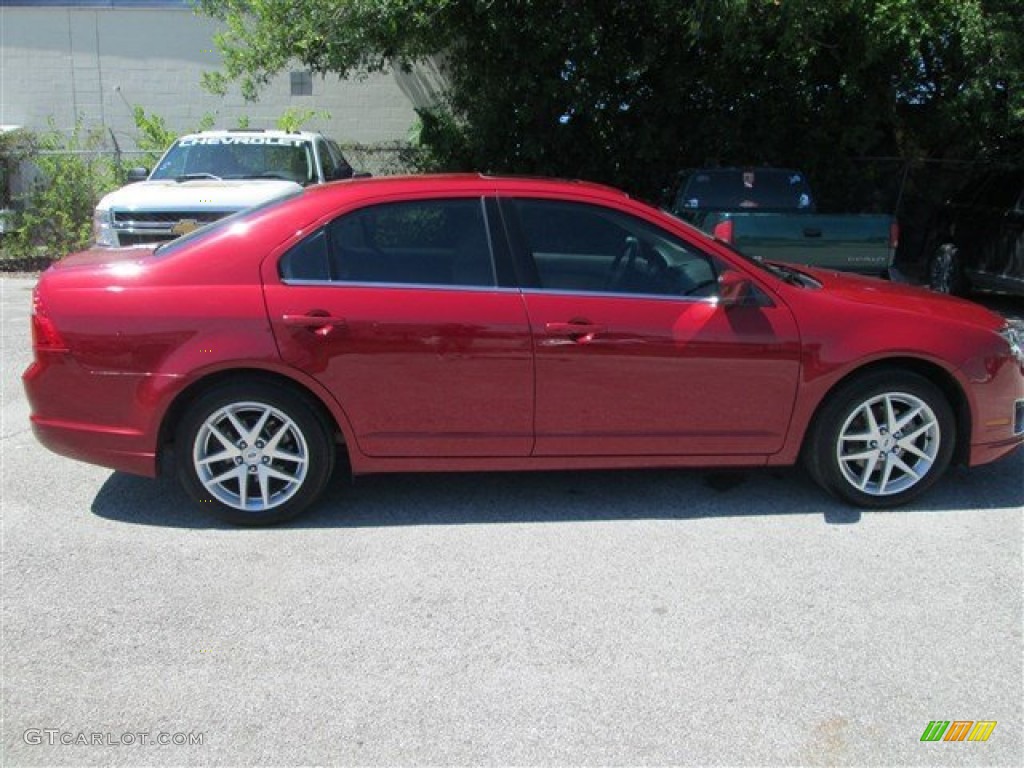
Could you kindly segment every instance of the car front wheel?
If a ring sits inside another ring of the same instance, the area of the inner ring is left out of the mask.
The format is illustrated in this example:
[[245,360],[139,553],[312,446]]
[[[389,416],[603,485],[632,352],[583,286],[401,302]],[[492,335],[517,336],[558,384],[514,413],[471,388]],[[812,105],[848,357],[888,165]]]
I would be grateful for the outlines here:
[[239,525],[263,525],[279,522],[294,517],[319,496],[330,477],[334,460],[334,447],[322,420],[307,400],[285,388],[262,382],[221,385],[206,392],[190,405],[178,426],[176,441],[176,458],[180,480],[190,495],[223,520]]
[[857,506],[880,508],[904,504],[927,490],[942,474],[950,463],[956,438],[955,419],[950,405],[943,393],[928,380],[915,374],[882,369],[843,385],[824,405],[815,422],[804,455],[805,464],[817,482],[836,496]]

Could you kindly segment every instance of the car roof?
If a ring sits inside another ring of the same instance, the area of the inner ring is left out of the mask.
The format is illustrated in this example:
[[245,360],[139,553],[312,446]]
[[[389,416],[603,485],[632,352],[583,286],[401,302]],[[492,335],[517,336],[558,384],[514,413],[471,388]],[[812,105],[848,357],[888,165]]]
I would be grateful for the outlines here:
[[612,187],[588,181],[526,176],[495,176],[479,173],[451,173],[444,174],[405,175],[352,178],[306,189],[302,197],[307,198],[323,196],[333,199],[340,197],[370,197],[407,194],[488,192],[514,194],[538,193],[576,195],[616,200],[629,199],[627,193]]

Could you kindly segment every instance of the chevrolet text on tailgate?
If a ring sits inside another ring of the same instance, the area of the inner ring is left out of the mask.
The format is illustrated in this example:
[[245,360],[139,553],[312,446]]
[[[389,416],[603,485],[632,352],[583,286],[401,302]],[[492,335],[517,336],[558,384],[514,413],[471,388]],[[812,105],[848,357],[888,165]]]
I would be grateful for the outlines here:
[[35,435],[55,453],[150,477],[175,465],[182,484],[203,507],[236,524],[267,524],[292,517],[319,498],[338,462],[359,474],[382,472],[790,465],[800,461],[823,488],[849,503],[875,508],[903,504],[925,492],[953,462],[973,466],[997,460],[1024,442],[1024,354],[1020,329],[976,304],[877,279],[758,262],[665,213],[609,188],[586,183],[462,175],[351,180],[310,188],[232,216],[155,249],[95,249],[67,257],[42,274],[32,301],[34,361],[23,375]]
[[144,168],[136,169],[129,175],[146,179],[128,185],[104,197],[97,206],[94,216],[94,237],[96,245],[109,247],[142,245],[167,241],[235,212],[297,191],[303,186],[352,177],[353,171],[335,142],[316,133],[252,130],[209,131],[183,136],[171,146],[148,177]]

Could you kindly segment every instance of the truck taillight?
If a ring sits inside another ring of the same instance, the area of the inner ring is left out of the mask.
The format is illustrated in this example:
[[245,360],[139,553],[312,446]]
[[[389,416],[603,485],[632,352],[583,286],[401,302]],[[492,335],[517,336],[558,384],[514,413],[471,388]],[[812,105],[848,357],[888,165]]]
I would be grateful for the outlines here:
[[715,238],[726,243],[732,244],[734,236],[734,222],[730,219],[726,219],[716,224],[713,228],[712,233]]
[[895,219],[890,223],[889,242],[889,247],[894,251],[898,248],[900,232],[899,223]]
[[38,289],[34,289],[32,296],[32,309],[31,324],[34,349],[39,350],[58,352],[67,351],[67,347],[54,322],[47,313],[44,305],[38,294]]

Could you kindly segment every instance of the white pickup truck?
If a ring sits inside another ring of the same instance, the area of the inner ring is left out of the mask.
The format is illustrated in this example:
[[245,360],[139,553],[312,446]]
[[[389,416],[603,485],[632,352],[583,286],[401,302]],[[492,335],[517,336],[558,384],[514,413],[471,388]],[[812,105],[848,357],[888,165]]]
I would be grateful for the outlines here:
[[129,184],[105,196],[95,209],[93,229],[96,245],[111,247],[143,245],[171,240],[209,222],[295,191],[303,186],[352,177],[354,173],[335,142],[318,133],[248,130],[205,131],[181,137],[166,151],[151,174],[144,167],[129,171]]

